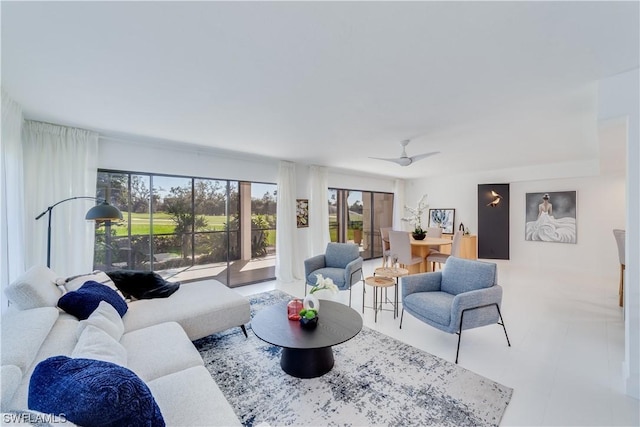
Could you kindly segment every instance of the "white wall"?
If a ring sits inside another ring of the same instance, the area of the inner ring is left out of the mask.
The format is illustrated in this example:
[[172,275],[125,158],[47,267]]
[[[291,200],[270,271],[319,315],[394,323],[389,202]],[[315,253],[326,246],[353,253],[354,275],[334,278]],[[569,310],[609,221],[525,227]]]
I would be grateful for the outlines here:
[[599,87],[599,120],[610,120],[616,118],[621,118],[625,120],[627,125],[626,153],[627,157],[626,168],[627,175],[626,184],[627,210],[626,227],[626,254],[625,297],[625,351],[624,374],[627,392],[631,396],[640,399],[640,266],[638,262],[640,258],[640,241],[638,237],[640,233],[640,70],[637,68],[628,72],[613,76],[600,82]]
[[[570,271],[582,274],[591,272],[597,277],[604,277],[610,283],[612,289],[617,289],[619,266],[617,248],[612,229],[625,227],[625,182],[623,176],[602,176],[601,177],[573,178],[515,183],[510,186],[511,201],[510,206],[511,253],[514,263],[537,267],[543,272],[552,269]],[[570,191],[577,190],[577,211],[576,215],[577,235],[577,244],[568,244],[524,241],[525,193],[532,192]]]
[[[618,279],[619,264],[617,252],[612,232],[612,228],[623,228],[625,223],[625,182],[623,176],[615,175],[578,178],[569,178],[516,182],[486,180],[484,174],[442,177],[410,181],[407,186],[407,198],[409,204],[414,204],[421,195],[425,193],[429,195],[428,201],[431,208],[455,208],[455,229],[461,221],[473,234],[477,234],[477,184],[510,183],[510,260],[512,264],[548,270],[567,271],[575,271],[581,274],[589,272],[605,278],[615,287]],[[532,192],[572,191],[577,190],[577,244],[567,244],[525,241],[525,193]]]
[[349,173],[344,171],[340,171],[329,169],[328,178],[330,188],[338,188],[354,190],[360,190],[394,193],[394,180],[390,178],[370,176],[372,175]]
[[140,142],[134,139],[116,139],[101,137],[99,141],[99,168],[151,173],[170,174],[206,178],[240,180],[276,183],[278,174],[278,161],[273,159],[245,156],[216,152],[209,149],[192,146],[167,143]]

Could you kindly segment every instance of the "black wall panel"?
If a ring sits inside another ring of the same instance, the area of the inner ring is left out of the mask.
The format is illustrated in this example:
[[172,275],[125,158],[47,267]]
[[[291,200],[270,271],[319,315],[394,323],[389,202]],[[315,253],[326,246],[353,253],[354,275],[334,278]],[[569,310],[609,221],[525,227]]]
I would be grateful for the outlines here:
[[[478,257],[488,259],[509,259],[509,184],[478,184]],[[494,206],[490,206],[491,202],[495,200],[492,191],[500,195],[502,200]]]

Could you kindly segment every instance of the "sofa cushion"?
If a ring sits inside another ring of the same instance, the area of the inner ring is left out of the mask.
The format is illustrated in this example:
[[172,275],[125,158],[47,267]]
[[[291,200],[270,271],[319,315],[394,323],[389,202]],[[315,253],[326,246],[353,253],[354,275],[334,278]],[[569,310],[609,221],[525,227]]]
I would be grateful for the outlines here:
[[127,352],[123,346],[106,332],[92,325],[88,325],[83,330],[71,355],[72,358],[80,358],[100,360],[113,363],[122,366],[127,366]]
[[167,425],[174,426],[237,426],[241,425],[233,409],[205,367],[199,366],[161,377],[148,383],[149,388],[153,394],[165,418]]
[[1,388],[0,397],[0,409],[3,411],[7,410],[12,399],[22,380],[22,371],[18,366],[12,365],[2,365],[0,369],[0,384]]
[[70,292],[62,296],[58,302],[58,306],[66,312],[75,316],[81,320],[87,319],[98,306],[101,301],[105,301],[112,305],[122,317],[126,313],[128,308],[126,303],[121,296],[107,286],[93,281],[89,281],[84,284],[76,291]]
[[50,357],[62,355],[70,356],[77,343],[76,331],[79,322],[75,317],[62,312],[56,309],[60,314],[57,320],[51,330],[38,350],[28,370],[23,371],[23,379],[18,389],[14,395],[10,405],[11,409],[26,409],[28,406],[28,396],[29,380],[38,362]]
[[145,381],[149,381],[165,375],[196,366],[203,366],[204,363],[199,353],[180,325],[174,322],[167,322],[123,334],[120,342],[126,350],[128,356],[127,367],[132,370]]
[[404,307],[412,313],[413,313],[445,327],[451,324],[451,307],[455,296],[448,293],[437,291],[431,292],[419,292],[408,295],[403,299]]
[[323,278],[330,278],[334,283],[337,287],[341,289],[346,288],[345,281],[345,269],[343,268],[326,267],[313,271],[307,278],[307,283],[315,285],[317,282],[317,275],[322,275]]
[[64,285],[67,291],[69,292],[78,290],[82,285],[88,281],[94,281],[102,284],[116,291],[119,291],[115,284],[108,275],[104,272],[96,270],[92,273],[74,276],[65,279],[65,283]]
[[42,307],[33,309],[21,311],[13,311],[4,315],[1,324],[1,334],[2,346],[1,359],[2,365],[17,365],[24,373],[29,368],[42,344],[51,330],[58,317],[59,311],[53,307]]
[[61,291],[56,284],[56,273],[44,266],[33,266],[26,272],[20,276],[5,289],[5,294],[10,302],[16,306],[19,310],[24,310],[41,307],[55,307],[61,295]]
[[455,295],[479,289],[488,288],[492,286],[496,283],[496,264],[486,262],[464,259],[453,257],[449,257],[442,271],[441,291]]
[[109,303],[105,301],[101,301],[98,306],[88,318],[79,322],[77,331],[77,335],[79,338],[84,329],[89,325],[95,326],[110,335],[114,340],[119,341],[124,332],[124,325],[121,317],[115,308]]
[[146,384],[129,369],[104,361],[85,359],[72,359],[65,356],[55,356],[39,363],[31,376],[28,401],[29,409],[49,413],[63,413],[67,419],[74,423],[87,427],[96,426],[121,426],[128,425],[165,426],[164,421],[158,405]]
[[173,283],[167,282],[158,273],[147,271],[140,271],[118,270],[105,273],[114,281],[115,285],[123,294],[127,298],[143,299],[166,298],[173,294],[180,286],[179,282]]
[[359,248],[355,244],[347,243],[328,243],[325,254],[325,263],[326,267],[342,268],[343,269],[351,262],[355,260],[359,257]]

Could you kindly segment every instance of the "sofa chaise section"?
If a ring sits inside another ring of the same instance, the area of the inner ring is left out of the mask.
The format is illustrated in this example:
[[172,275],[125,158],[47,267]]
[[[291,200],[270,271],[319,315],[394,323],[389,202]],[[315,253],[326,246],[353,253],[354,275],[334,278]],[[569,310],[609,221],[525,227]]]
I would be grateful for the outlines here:
[[149,299],[132,301],[128,304],[129,309],[123,320],[126,332],[169,321],[175,321],[183,328],[190,340],[194,341],[212,334],[218,332],[235,327],[243,327],[250,319],[250,305],[248,300],[219,282],[214,280],[189,283],[181,285],[179,289],[168,298]]

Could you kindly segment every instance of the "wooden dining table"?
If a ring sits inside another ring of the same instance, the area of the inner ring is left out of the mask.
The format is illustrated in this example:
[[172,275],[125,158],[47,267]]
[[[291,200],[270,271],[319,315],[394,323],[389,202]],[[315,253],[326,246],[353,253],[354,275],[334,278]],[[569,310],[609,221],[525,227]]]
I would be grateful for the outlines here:
[[452,240],[448,238],[443,238],[427,237],[422,240],[416,240],[411,236],[411,244],[412,254],[415,256],[419,256],[423,259],[422,263],[409,266],[409,273],[411,274],[427,272],[431,271],[430,263],[426,262],[426,258],[433,246],[441,247],[452,244]]

